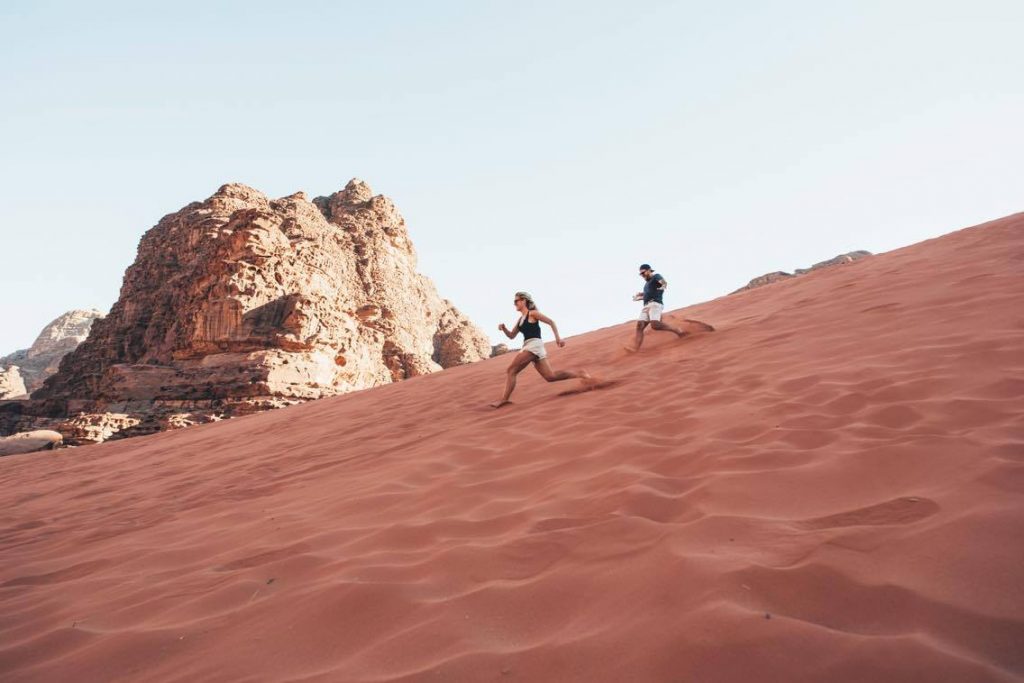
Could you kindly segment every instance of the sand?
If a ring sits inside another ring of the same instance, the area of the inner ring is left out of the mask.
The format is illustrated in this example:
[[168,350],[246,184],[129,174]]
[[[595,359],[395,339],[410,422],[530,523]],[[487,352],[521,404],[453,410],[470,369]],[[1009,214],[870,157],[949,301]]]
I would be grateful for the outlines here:
[[889,253],[671,313],[669,319],[705,319],[719,329],[678,341],[669,333],[651,333],[639,354],[624,353],[630,322],[569,339],[565,350],[547,346],[555,369],[585,366],[609,385],[580,393],[576,381],[548,385],[528,368],[509,406],[493,411],[509,356],[386,387],[231,421],[91,447],[0,458],[0,677],[5,681],[769,681],[1021,681],[1024,669],[1024,213]]

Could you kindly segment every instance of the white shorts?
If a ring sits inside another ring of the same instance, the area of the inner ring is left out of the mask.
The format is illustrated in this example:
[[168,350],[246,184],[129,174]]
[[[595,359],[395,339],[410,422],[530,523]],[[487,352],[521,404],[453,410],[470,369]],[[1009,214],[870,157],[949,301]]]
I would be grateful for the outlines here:
[[660,321],[662,316],[663,304],[652,301],[644,305],[638,317],[638,321],[642,321],[646,322],[653,321]]
[[522,348],[523,351],[527,351],[533,353],[539,359],[543,359],[547,356],[543,340],[538,338],[532,338],[525,341]]

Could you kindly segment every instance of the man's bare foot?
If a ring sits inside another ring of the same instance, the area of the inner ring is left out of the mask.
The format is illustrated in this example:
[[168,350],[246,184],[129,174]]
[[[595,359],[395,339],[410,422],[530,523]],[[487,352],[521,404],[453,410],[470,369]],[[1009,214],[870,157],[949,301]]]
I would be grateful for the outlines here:
[[626,352],[631,353],[637,353],[639,349],[640,348],[636,347],[630,345],[626,345],[622,347]]
[[500,400],[489,404],[492,408],[499,408],[503,406],[512,403],[508,400]]

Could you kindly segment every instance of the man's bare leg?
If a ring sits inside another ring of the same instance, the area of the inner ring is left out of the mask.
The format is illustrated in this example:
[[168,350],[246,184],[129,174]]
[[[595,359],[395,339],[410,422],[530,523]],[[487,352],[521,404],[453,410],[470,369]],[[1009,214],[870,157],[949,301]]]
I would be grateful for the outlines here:
[[628,351],[633,352],[639,351],[641,345],[642,345],[644,334],[644,330],[648,323],[647,321],[637,321],[635,331],[635,338],[632,346],[628,345],[624,348]]
[[651,321],[652,328],[659,331],[669,331],[675,333],[680,339],[689,333],[661,321]]

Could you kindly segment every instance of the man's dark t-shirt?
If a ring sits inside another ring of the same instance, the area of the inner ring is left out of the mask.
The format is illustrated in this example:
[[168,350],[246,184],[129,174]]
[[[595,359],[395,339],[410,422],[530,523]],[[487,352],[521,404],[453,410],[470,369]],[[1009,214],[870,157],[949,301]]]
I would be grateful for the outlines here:
[[663,277],[659,274],[655,274],[645,283],[643,292],[644,296],[643,301],[645,305],[652,302],[663,304],[663,290],[659,289],[665,281]]

